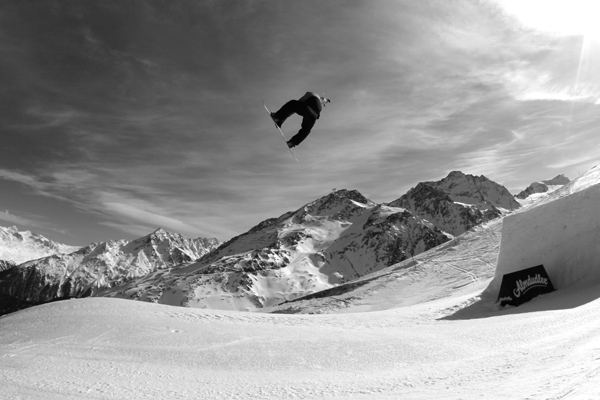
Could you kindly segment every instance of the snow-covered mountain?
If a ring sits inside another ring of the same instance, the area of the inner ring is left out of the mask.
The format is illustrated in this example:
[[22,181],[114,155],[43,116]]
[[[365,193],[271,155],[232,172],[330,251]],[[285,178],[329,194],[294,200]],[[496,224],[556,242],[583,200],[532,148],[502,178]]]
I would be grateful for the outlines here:
[[262,222],[247,232],[232,239],[195,263],[179,270],[176,274],[160,271],[107,290],[100,294],[113,297],[132,298],[172,305],[219,309],[253,310],[326,289],[376,271],[430,249],[450,239],[432,224],[402,208],[375,204],[356,191],[339,190],[310,203],[299,209]]
[[103,296],[142,300],[172,305],[215,309],[256,310],[334,287],[354,280],[420,254],[443,243],[481,223],[498,217],[502,210],[518,208],[518,204],[505,188],[485,178],[453,172],[439,182],[423,182],[397,200],[388,204],[376,204],[354,190],[338,190],[307,204],[299,209],[265,221],[216,248],[216,240],[188,239],[159,230],[146,237],[132,242],[114,241],[91,245],[69,255],[59,255],[25,263],[14,269],[0,273],[0,294],[36,303],[64,297]]
[[[460,236],[429,251],[377,272],[334,288],[290,301],[264,310],[268,312],[297,314],[301,313],[312,314],[376,311],[425,304],[450,296],[461,301],[451,308],[440,310],[436,318],[445,316],[450,319],[473,318],[494,314],[499,309],[496,304],[501,276],[497,271],[505,218],[501,217],[480,225]],[[555,231],[521,236],[520,246],[532,259],[523,268],[545,263],[544,257],[548,258],[549,236],[561,244],[554,250],[554,259],[561,268],[562,277],[580,277],[573,290],[576,294],[590,284],[592,293],[597,293],[598,272],[594,267],[600,257],[596,247],[591,245],[569,246],[561,250],[561,245],[570,241],[588,243],[598,236],[595,232],[578,231],[580,224],[574,224],[557,205],[559,200],[563,202],[563,209],[576,208],[579,215],[594,214],[593,206],[583,210],[581,200],[586,195],[585,191],[600,185],[600,165],[588,171],[582,176],[551,192],[540,194],[536,202],[529,202],[507,217],[518,220],[535,231],[539,226],[554,227]],[[569,224],[570,237],[561,239]],[[523,253],[514,256],[524,262]],[[578,253],[573,256],[564,256],[574,251]],[[559,300],[557,309],[565,306]],[[589,274],[581,280],[581,273]],[[594,261],[580,263],[582,259]],[[555,212],[543,212],[544,208]],[[591,299],[599,296],[589,294]],[[541,220],[538,215],[545,216]]]
[[550,186],[563,186],[569,183],[570,179],[563,174],[560,174],[555,177],[549,180],[545,180],[541,182],[543,183]]
[[393,207],[402,207],[431,222],[440,229],[455,236],[462,234],[475,226],[498,217],[505,211],[517,209],[520,205],[505,187],[498,184],[483,176],[466,175],[458,171],[453,171],[444,179],[434,182],[424,182],[420,183],[398,199],[388,204]]
[[143,276],[156,270],[174,268],[196,260],[218,246],[219,242],[215,239],[189,239],[177,234],[167,232],[161,228],[146,236],[132,241],[123,240],[95,243],[68,254],[57,254],[47,257],[22,263],[16,267],[0,272],[0,294],[33,303],[39,303],[66,297],[81,297],[95,294],[101,288],[119,284],[125,281]]
[[[561,213],[566,209],[579,209],[578,216],[595,215],[598,186],[590,197],[584,190],[600,183],[600,167],[556,191],[545,195],[513,212],[513,217],[496,219],[483,224],[427,252],[335,288],[280,306],[277,314],[229,312],[172,307],[107,298],[87,298],[41,306],[0,318],[0,379],[3,397],[46,399],[49,393],[56,398],[193,398],[230,399],[234,398],[389,399],[597,399],[598,341],[600,305],[598,279],[583,279],[517,307],[499,307],[496,303],[498,292],[482,293],[494,277],[504,225],[516,217],[531,228],[539,225],[556,231],[557,249],[575,250],[561,238],[566,223],[570,233],[588,234],[575,229],[580,223]],[[584,269],[597,277],[599,253],[588,236],[559,268],[565,275],[574,277]],[[509,233],[521,235],[527,255],[545,256],[548,236],[516,230]],[[566,207],[552,207],[556,199]]]
[[569,183],[571,181],[566,176],[561,174],[557,176],[552,179],[538,182],[534,182],[524,190],[514,196],[519,199],[525,199],[534,194],[540,193],[544,193],[555,190]]
[[51,240],[41,235],[27,231],[20,231],[16,226],[10,227],[0,227],[0,259],[6,263],[0,263],[0,270],[1,270],[9,264],[15,265],[27,261],[49,256],[55,254],[62,254],[76,251],[78,247],[55,243]]

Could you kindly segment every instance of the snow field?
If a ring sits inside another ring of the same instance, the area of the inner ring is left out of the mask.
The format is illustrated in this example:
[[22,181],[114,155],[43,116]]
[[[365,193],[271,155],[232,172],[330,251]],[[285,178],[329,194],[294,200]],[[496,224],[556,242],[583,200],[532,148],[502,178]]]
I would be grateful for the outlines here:
[[[52,303],[0,318],[0,382],[3,388],[0,399],[145,399],[164,398],[187,399],[207,398],[216,399],[397,399],[479,399],[557,399],[569,394],[589,398],[600,395],[600,321],[596,316],[600,311],[600,302],[595,299],[598,286],[586,290],[557,292],[535,299],[519,308],[475,313],[457,320],[441,320],[434,317],[456,304],[457,298],[447,298],[427,303],[378,312],[330,315],[281,315],[197,310],[116,299],[91,298]],[[561,308],[559,304],[569,304],[574,307]]]

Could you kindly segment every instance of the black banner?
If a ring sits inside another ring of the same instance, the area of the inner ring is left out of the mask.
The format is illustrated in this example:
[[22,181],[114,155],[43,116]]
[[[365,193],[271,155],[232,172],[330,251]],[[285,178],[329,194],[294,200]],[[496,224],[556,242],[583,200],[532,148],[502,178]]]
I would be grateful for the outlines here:
[[503,276],[498,298],[501,306],[509,305],[516,306],[526,302],[539,295],[554,291],[554,288],[546,271],[542,264],[541,265],[510,273]]

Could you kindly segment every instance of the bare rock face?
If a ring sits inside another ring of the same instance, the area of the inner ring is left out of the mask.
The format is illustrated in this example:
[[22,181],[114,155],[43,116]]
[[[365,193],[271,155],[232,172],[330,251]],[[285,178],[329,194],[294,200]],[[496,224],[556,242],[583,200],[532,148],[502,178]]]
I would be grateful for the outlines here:
[[15,266],[17,265],[11,261],[1,260],[0,261],[0,272],[11,268]]
[[549,188],[546,184],[539,182],[533,182],[532,184],[515,196],[515,197],[520,199],[524,199],[528,197],[533,194],[539,193],[543,193],[548,192]]

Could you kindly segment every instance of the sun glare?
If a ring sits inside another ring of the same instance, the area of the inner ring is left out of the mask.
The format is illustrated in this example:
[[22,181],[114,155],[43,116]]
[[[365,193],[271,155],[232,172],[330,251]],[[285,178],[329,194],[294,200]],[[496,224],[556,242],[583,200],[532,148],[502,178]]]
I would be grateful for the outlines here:
[[495,0],[509,14],[517,18],[523,25],[541,32],[546,32],[563,36],[577,36],[581,37],[581,43],[578,63],[576,71],[561,71],[560,74],[565,77],[573,76],[573,81],[557,92],[553,90],[551,95],[574,99],[595,99],[596,103],[600,102],[600,87],[597,83],[600,76],[597,66],[600,62],[600,25],[597,21],[600,11],[600,0]]
[[525,25],[538,30],[552,32],[562,35],[579,35],[600,38],[600,24],[598,24],[598,17],[600,14],[600,0],[496,0],[509,14],[513,14]]

